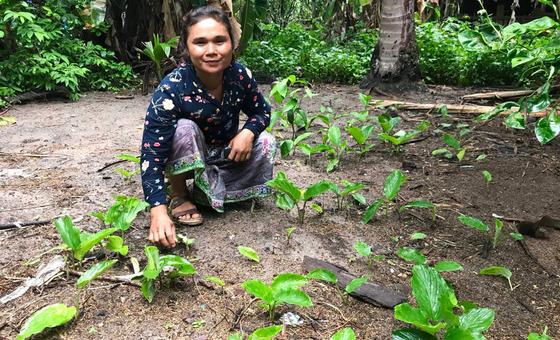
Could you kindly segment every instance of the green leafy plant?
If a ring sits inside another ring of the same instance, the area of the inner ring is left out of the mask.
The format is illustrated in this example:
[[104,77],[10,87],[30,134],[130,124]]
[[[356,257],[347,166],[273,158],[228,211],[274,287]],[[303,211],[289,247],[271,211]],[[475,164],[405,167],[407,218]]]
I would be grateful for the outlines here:
[[452,151],[446,148],[442,148],[438,149],[432,151],[432,155],[437,156],[441,156],[450,159],[456,158],[460,163],[464,157],[466,152],[466,148],[462,147],[460,142],[456,138],[449,134],[445,134],[442,138],[445,143],[450,147]]
[[143,50],[137,49],[137,50],[145,55],[152,61],[158,80],[161,80],[163,77],[162,64],[164,60],[170,57],[172,48],[176,48],[178,41],[179,37],[173,37],[166,41],[161,41],[159,34],[153,33],[153,41],[143,42],[144,48]]
[[[275,338],[283,329],[283,325],[274,325],[270,326],[256,329],[246,340],[271,340]],[[243,332],[238,332],[228,337],[228,340],[243,340],[244,336]]]
[[413,275],[411,280],[412,292],[416,302],[416,307],[408,303],[403,303],[395,306],[394,318],[412,325],[417,329],[401,329],[393,331],[393,339],[436,339],[435,335],[443,331],[445,339],[483,339],[483,333],[490,327],[494,319],[494,311],[488,308],[478,308],[471,301],[458,302],[453,290],[435,269],[422,264],[414,266],[412,270]]
[[72,306],[69,307],[63,304],[52,304],[42,308],[31,315],[25,322],[16,338],[18,340],[28,339],[34,335],[40,333],[47,328],[57,327],[65,324],[72,320],[76,316],[77,312],[76,307]]
[[364,188],[364,185],[361,183],[353,183],[346,180],[342,180],[342,189],[335,183],[329,181],[330,185],[330,189],[336,196],[337,203],[337,207],[340,211],[348,205],[348,198],[351,197],[357,202],[364,205],[366,204],[366,200],[364,196],[358,192]]
[[407,247],[403,247],[398,249],[396,254],[405,261],[412,262],[415,264],[426,264],[426,260],[425,256],[416,249]]
[[[284,210],[290,210],[295,207],[297,208],[300,225],[304,223],[305,213],[305,208],[309,201],[327,191],[330,189],[330,182],[322,180],[315,184],[310,186],[305,189],[301,189],[288,179],[283,172],[279,172],[275,178],[267,182],[266,184],[275,190],[276,202],[277,207]],[[317,205],[312,205],[312,208],[322,212],[322,209]]]
[[436,217],[436,206],[431,202],[423,200],[416,200],[408,203],[404,205],[399,208],[399,212],[402,212],[407,209],[417,208],[428,209],[431,211],[432,215],[432,221],[436,222],[435,221]]
[[139,212],[143,211],[149,207],[148,203],[135,197],[121,196],[115,196],[115,202],[105,213],[101,212],[93,212],[91,215],[97,218],[106,225],[112,226],[117,228],[123,232],[129,229],[131,224],[136,218]]
[[[480,220],[471,216],[463,215],[458,216],[458,220],[465,225],[471,228],[481,231],[485,233],[489,233],[490,229],[487,224]],[[496,249],[503,227],[503,222],[499,219],[495,219],[494,233],[489,241],[492,245],[492,249]],[[512,238],[517,239],[517,233],[513,233]]]
[[140,168],[136,165],[140,164],[140,158],[137,156],[132,155],[128,154],[121,154],[116,156],[116,158],[121,159],[119,160],[127,161],[134,164],[136,169],[132,171],[130,171],[120,168],[116,168],[116,171],[120,173],[126,181],[130,181],[132,177],[140,173]]
[[420,122],[414,129],[410,131],[400,130],[394,133],[393,132],[396,126],[400,121],[400,117],[392,117],[389,113],[385,113],[377,116],[378,122],[382,129],[382,132],[377,136],[382,140],[388,142],[392,145],[394,151],[398,153],[401,151],[401,146],[415,137],[419,134],[425,131],[429,126],[429,122],[425,121]]
[[528,335],[527,340],[550,340],[550,338],[547,334],[548,328],[549,327],[545,326],[543,332],[540,334],[533,332],[532,332]]
[[368,266],[371,267],[374,260],[375,261],[379,261],[383,259],[385,257],[382,255],[375,255],[372,250],[372,247],[366,243],[361,241],[356,241],[353,246],[357,253],[362,257],[366,258],[368,262]]
[[489,171],[485,170],[481,172],[483,173],[482,174],[484,179],[487,185],[488,186],[492,180],[492,175]]
[[180,277],[184,277],[196,274],[196,270],[192,264],[187,260],[177,255],[166,255],[160,256],[158,248],[154,246],[145,246],[145,254],[147,258],[147,264],[143,271],[133,278],[141,280],[141,292],[145,299],[150,303],[153,301],[157,286],[157,281],[161,284],[163,280],[163,276],[169,280],[173,280]]
[[344,294],[346,298],[353,293],[363,285],[367,282],[368,278],[367,276],[362,276],[356,278],[352,280],[346,285],[344,290]]
[[341,329],[335,333],[330,337],[330,340],[356,340],[356,336],[355,333],[352,328],[348,327]]
[[384,183],[383,193],[383,197],[375,200],[373,203],[368,206],[364,214],[362,219],[363,223],[367,223],[375,216],[377,212],[381,207],[385,206],[385,211],[387,215],[388,211],[388,207],[395,199],[400,191],[402,184],[404,184],[406,180],[405,175],[399,170],[393,170],[387,177]]
[[[309,124],[306,111],[301,108],[300,103],[301,99],[298,95],[303,89],[297,88],[292,90],[290,87],[296,85],[308,85],[305,81],[298,80],[295,75],[291,75],[273,84],[269,96],[273,98],[278,105],[283,105],[282,109],[275,109],[271,114],[271,121],[269,125],[269,131],[275,126],[278,120],[285,129],[291,130],[291,142],[280,143],[283,156],[291,154],[293,149],[300,143],[312,135],[306,135],[297,139],[297,131],[301,128],[307,129]],[[313,93],[305,86],[305,97],[312,97]]]
[[97,263],[91,267],[83,274],[79,277],[76,283],[76,288],[81,289],[88,285],[93,280],[101,275],[113,266],[117,262],[116,258],[112,260],[107,260]]
[[259,256],[255,250],[249,247],[243,246],[238,246],[238,250],[240,254],[241,254],[247,258],[255,262],[260,263],[260,260]]
[[296,305],[302,307],[309,307],[313,304],[310,297],[302,290],[298,287],[305,286],[308,282],[305,276],[291,273],[282,273],[275,277],[271,284],[267,284],[257,279],[245,281],[242,285],[246,292],[262,301],[262,306],[268,311],[271,321],[275,315],[275,308],[280,305],[287,304]]
[[288,245],[291,239],[292,235],[297,228],[295,227],[289,227],[285,229],[286,235],[286,242]]
[[500,266],[490,266],[480,270],[479,274],[483,275],[498,276],[504,277],[508,282],[511,291],[513,291],[513,287],[511,281],[512,274],[510,270],[508,268]]
[[446,272],[459,271],[463,270],[463,268],[461,264],[455,261],[438,261],[434,267],[438,272]]
[[71,252],[75,259],[81,262],[88,251],[89,251],[103,240],[118,230],[118,228],[110,228],[104,229],[96,233],[83,232],[73,224],[72,220],[68,215],[55,220],[54,224],[64,244]]

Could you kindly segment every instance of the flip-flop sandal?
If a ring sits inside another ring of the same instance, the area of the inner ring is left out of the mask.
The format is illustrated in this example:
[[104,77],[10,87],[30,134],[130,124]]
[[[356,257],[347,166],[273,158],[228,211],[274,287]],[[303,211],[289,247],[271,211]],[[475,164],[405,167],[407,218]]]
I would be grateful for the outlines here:
[[[176,222],[182,225],[193,226],[201,225],[203,222],[203,218],[202,216],[196,207],[181,211],[172,213],[172,217],[176,220]],[[191,202],[187,197],[180,197],[173,199],[171,206],[171,210],[175,209],[182,204],[186,202]],[[186,215],[191,215],[190,219],[186,220],[181,220],[180,218]],[[198,214],[200,217],[192,217],[193,214]]]

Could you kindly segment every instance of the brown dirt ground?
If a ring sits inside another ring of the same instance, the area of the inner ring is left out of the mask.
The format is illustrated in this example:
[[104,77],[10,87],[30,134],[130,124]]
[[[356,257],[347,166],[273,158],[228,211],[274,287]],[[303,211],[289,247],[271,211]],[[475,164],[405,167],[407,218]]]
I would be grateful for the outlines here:
[[[276,274],[287,271],[302,272],[301,265],[304,254],[345,266],[353,273],[370,275],[370,280],[409,294],[410,265],[393,254],[401,246],[417,247],[433,263],[444,258],[460,261],[465,271],[443,274],[454,287],[459,299],[467,299],[496,310],[496,320],[485,336],[492,339],[523,339],[531,331],[541,331],[547,324],[551,338],[560,337],[560,232],[551,229],[547,240],[527,238],[526,243],[540,265],[525,254],[521,246],[507,235],[513,226],[507,223],[499,246],[484,259],[480,251],[488,236],[460,225],[456,218],[460,212],[492,222],[492,213],[515,218],[536,219],[543,215],[560,216],[558,141],[540,147],[530,130],[512,133],[496,121],[477,128],[465,137],[468,148],[466,159],[460,164],[433,158],[430,151],[444,144],[434,135],[420,142],[406,145],[401,154],[394,154],[387,145],[377,142],[375,148],[360,161],[353,155],[343,161],[340,169],[330,174],[324,173],[324,160],[317,158],[309,165],[301,155],[277,161],[276,170],[282,170],[298,184],[307,185],[323,178],[364,182],[367,188],[364,193],[369,202],[381,195],[384,178],[394,169],[401,168],[404,160],[416,166],[406,171],[408,180],[400,194],[400,200],[425,199],[440,205],[437,223],[431,224],[428,212],[417,211],[399,216],[392,212],[365,225],[360,222],[361,209],[353,206],[347,213],[333,211],[334,199],[326,194],[317,200],[326,208],[323,216],[309,212],[307,222],[296,230],[289,245],[285,243],[284,229],[296,222],[294,216],[277,209],[271,199],[261,200],[252,214],[248,203],[231,206],[223,216],[206,210],[204,226],[179,230],[196,239],[194,249],[177,248],[174,253],[190,257],[201,275],[215,275],[227,282],[226,288],[213,290],[186,280],[159,291],[153,303],[148,305],[136,287],[96,281],[81,296],[80,317],[67,326],[47,333],[46,338],[87,339],[224,339],[230,334],[235,312],[252,301],[239,285],[246,279],[258,278],[269,281]],[[120,153],[136,153],[140,142],[144,111],[149,98],[138,94],[134,100],[117,100],[112,93],[88,93],[78,102],[47,102],[15,106],[9,113],[17,118],[17,124],[0,128],[0,206],[0,223],[49,219],[65,214],[82,220],[77,224],[84,230],[97,230],[101,225],[87,213],[109,207],[113,196],[123,194],[141,197],[139,177],[125,183],[112,166],[103,172],[96,172]],[[360,339],[388,339],[392,330],[404,325],[394,320],[392,310],[375,307],[354,299],[344,302],[332,286],[314,282],[305,287],[315,304],[308,309],[281,307],[280,312],[292,310],[304,317],[304,326],[287,327],[281,339],[326,339],[340,327],[352,326]],[[53,255],[43,253],[61,242],[52,224],[0,232],[0,296],[11,291]],[[0,307],[0,338],[13,338],[28,315],[47,304],[61,302],[73,305],[76,295],[75,278],[61,276],[41,288],[28,291],[23,297]],[[317,112],[320,104],[331,105],[338,113],[359,109],[356,87],[323,85],[314,89],[320,94],[304,106],[311,112]],[[461,94],[480,90],[432,87],[430,92],[400,96],[405,99],[427,102],[457,102]],[[142,260],[149,219],[147,213],[139,217],[126,237],[132,255]],[[434,113],[399,112],[407,128],[428,117],[431,122],[430,134],[441,122],[474,124],[467,116],[453,115],[445,120]],[[364,261],[357,258],[352,246],[358,239],[389,255],[370,269]],[[253,303],[238,325],[247,332],[270,324],[265,314]],[[504,279],[477,275],[479,269],[491,265],[508,266],[513,273],[513,292]],[[261,265],[250,263],[237,252],[237,245],[251,246],[261,255]],[[109,272],[114,275],[131,273],[122,260]],[[410,241],[409,235],[419,230],[429,236],[424,241]],[[483,180],[481,170],[490,170],[494,179],[488,187]],[[477,162],[474,158],[482,153],[488,154],[486,160]],[[27,266],[25,260],[38,259]],[[17,175],[7,169],[20,170]]]

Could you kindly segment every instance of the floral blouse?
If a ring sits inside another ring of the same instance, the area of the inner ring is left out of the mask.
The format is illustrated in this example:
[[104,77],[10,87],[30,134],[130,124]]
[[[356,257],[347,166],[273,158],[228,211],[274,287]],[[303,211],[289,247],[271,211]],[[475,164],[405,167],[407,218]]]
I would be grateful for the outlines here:
[[171,147],[178,119],[185,118],[194,121],[203,132],[206,143],[210,146],[225,146],[238,132],[240,110],[244,112],[248,118],[242,129],[248,129],[255,134],[255,139],[268,125],[270,121],[270,106],[258,90],[256,82],[249,70],[239,63],[234,62],[224,71],[223,86],[223,98],[221,103],[208,92],[197,77],[193,64],[182,64],[162,80],[152,97],[146,113],[141,152],[141,174],[145,200],[153,207],[167,202],[164,187],[164,171]]

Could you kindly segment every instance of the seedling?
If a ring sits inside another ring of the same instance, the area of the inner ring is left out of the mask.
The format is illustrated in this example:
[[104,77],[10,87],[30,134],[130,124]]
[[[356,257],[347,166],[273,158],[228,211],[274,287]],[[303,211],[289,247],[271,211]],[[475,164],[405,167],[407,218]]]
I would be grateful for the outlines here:
[[[275,338],[283,329],[283,325],[275,325],[256,329],[246,340],[271,340]],[[244,332],[238,332],[228,337],[228,340],[244,340]]]
[[116,202],[105,213],[101,212],[95,212],[90,215],[97,218],[106,225],[115,227],[119,229],[123,232],[129,229],[132,223],[139,213],[149,207],[148,203],[135,197],[121,196],[117,196],[114,198]]
[[[288,179],[283,172],[279,172],[275,178],[267,182],[266,184],[275,190],[276,202],[277,207],[284,210],[290,210],[295,207],[297,208],[300,225],[304,223],[305,213],[305,208],[309,201],[330,189],[330,185],[328,181],[323,180],[315,184],[310,186],[305,189],[301,189]],[[317,205],[312,205],[312,208],[322,213],[322,208]]]
[[120,168],[116,168],[117,173],[118,172],[124,177],[125,181],[130,181],[132,177],[140,173],[140,169],[138,165],[139,163],[140,165],[140,158],[137,156],[132,155],[128,154],[121,154],[116,156],[116,158],[133,163],[135,166],[135,170],[133,171],[128,171],[124,169]]
[[288,273],[284,273],[276,276],[270,285],[263,282],[257,279],[245,281],[242,285],[246,292],[262,301],[262,305],[268,312],[270,320],[274,319],[276,307],[283,304],[289,304],[304,307],[309,307],[313,305],[310,297],[303,291],[298,288],[305,285],[309,282],[304,276],[298,274]]
[[357,241],[354,245],[354,248],[359,255],[367,259],[368,263],[368,267],[370,267],[371,268],[373,261],[379,261],[383,259],[383,255],[375,255],[372,250],[372,247],[370,246],[366,243],[361,241]]
[[315,134],[309,132],[301,134],[294,139],[289,139],[281,141],[279,144],[282,158],[293,155],[296,148],[299,147],[301,150],[302,146],[304,149],[306,148],[301,145],[305,145],[310,146],[302,142],[306,140]]
[[204,277],[205,280],[215,284],[219,286],[219,287],[223,287],[225,286],[225,282],[221,279],[220,278],[215,276],[210,276],[208,275]]
[[355,333],[352,328],[348,327],[341,329],[335,333],[330,337],[330,340],[356,340],[356,336]]
[[489,186],[489,185],[492,180],[492,175],[489,171],[485,170],[481,172],[483,173],[482,174],[487,186]]
[[[308,128],[308,120],[306,112],[300,107],[299,103],[300,99],[296,95],[302,90],[298,88],[290,91],[290,86],[297,84],[308,85],[305,81],[299,80],[298,81],[294,75],[291,75],[274,84],[270,92],[270,97],[274,98],[275,102],[280,105],[284,105],[282,109],[277,109],[273,110],[269,127],[269,132],[273,128],[279,119],[284,128],[291,129],[292,135],[291,140],[295,142],[296,136],[296,131],[301,128]],[[305,86],[305,96],[312,97],[313,93]]]
[[347,205],[348,197],[352,197],[356,201],[361,204],[365,205],[366,201],[365,197],[357,192],[365,187],[362,183],[353,183],[346,180],[342,180],[342,189],[336,183],[329,181],[330,185],[330,189],[336,196],[337,203],[337,207],[340,211]]
[[416,232],[412,234],[411,233],[410,240],[412,240],[412,241],[425,239],[428,236],[425,234],[420,232]]
[[255,250],[249,247],[242,246],[238,246],[238,250],[240,254],[241,254],[250,260],[251,260],[255,262],[260,263],[260,259],[259,256]]
[[409,202],[405,205],[404,205],[399,208],[399,212],[402,212],[407,209],[415,208],[419,208],[428,209],[431,211],[432,215],[432,221],[435,222],[436,216],[436,207],[432,202],[421,200],[417,200]]
[[368,278],[367,276],[362,276],[356,278],[352,280],[345,286],[344,293],[345,301],[348,301],[348,296],[355,292],[360,287],[367,282]]
[[168,255],[160,256],[158,248],[154,246],[145,246],[145,252],[147,259],[147,263],[142,273],[133,279],[141,279],[141,292],[145,299],[150,303],[152,302],[156,291],[156,280],[161,283],[163,275],[170,280],[196,274],[196,271],[194,267],[188,260],[176,255]]
[[348,145],[347,141],[342,139],[341,130],[339,126],[333,125],[328,129],[327,134],[326,142],[325,142],[328,161],[326,167],[326,171],[329,172],[333,171],[339,165],[341,157],[343,156],[347,149]]
[[378,116],[378,121],[381,127],[383,132],[377,136],[382,140],[388,142],[392,145],[394,152],[399,153],[401,150],[401,146],[415,137],[419,134],[425,131],[429,126],[429,122],[425,121],[420,122],[414,129],[410,131],[400,130],[396,133],[392,133],[393,129],[400,121],[400,117],[392,117],[387,113]]
[[444,339],[483,339],[482,333],[490,327],[494,319],[494,310],[487,308],[478,308],[473,303],[468,301],[458,302],[453,290],[435,269],[422,264],[414,266],[412,270],[413,275],[411,280],[412,294],[415,298],[417,307],[407,303],[400,304],[395,307],[394,318],[414,326],[418,329],[400,329],[393,332],[393,339],[433,339],[441,331],[445,332]]
[[55,220],[54,224],[64,244],[71,252],[74,258],[80,262],[81,262],[88,251],[89,251],[103,240],[118,230],[118,228],[107,228],[93,234],[87,232],[83,232],[73,224],[72,220],[68,215]]
[[117,262],[116,258],[112,260],[108,260],[102,261],[94,265],[83,274],[79,278],[76,283],[76,287],[79,289],[86,287],[90,282],[101,275],[113,266]]
[[289,227],[285,229],[286,233],[286,242],[288,245],[290,241],[293,233],[296,229],[296,227]]
[[374,130],[374,125],[365,125],[360,127],[351,125],[345,128],[347,133],[353,138],[356,143],[356,147],[354,148],[358,154],[360,158],[366,153],[372,150],[375,145],[367,142]]
[[179,37],[174,37],[164,42],[160,40],[159,34],[153,34],[153,41],[143,42],[145,48],[141,50],[137,48],[138,51],[143,53],[151,59],[155,67],[155,71],[159,81],[163,78],[162,64],[165,59],[170,57],[171,48],[176,48]]
[[416,249],[412,248],[404,247],[403,248],[399,248],[397,251],[397,255],[402,259],[409,262],[413,262],[415,264],[426,264],[426,260],[425,256]]
[[479,274],[483,275],[500,276],[506,278],[508,282],[511,291],[513,291],[513,287],[511,282],[511,278],[512,274],[510,270],[508,268],[499,266],[489,266],[491,267],[487,267],[480,270]]
[[195,238],[190,238],[185,235],[181,234],[177,234],[177,237],[178,241],[184,244],[187,252],[193,247],[195,240]]
[[432,151],[432,156],[440,156],[445,158],[450,159],[456,158],[460,163],[464,157],[466,152],[466,148],[462,147],[460,143],[456,138],[449,134],[445,134],[442,138],[445,143],[451,148],[451,152],[448,148],[442,148]]
[[65,324],[72,320],[77,315],[77,309],[73,306],[67,306],[64,304],[52,304],[42,308],[31,315],[25,322],[15,340],[22,340],[27,339],[36,334],[40,333],[47,328],[57,327]]
[[[459,221],[469,227],[476,229],[485,233],[489,233],[490,228],[482,221],[476,218],[470,216],[464,215],[460,215],[458,218]],[[503,229],[503,222],[499,219],[495,219],[495,223],[494,232],[489,242],[492,246],[492,250],[496,248],[499,240],[499,238]],[[517,233],[511,233],[512,238],[518,239]]]
[[393,201],[397,196],[400,191],[402,184],[407,180],[403,173],[399,170],[394,170],[386,179],[384,185],[383,193],[383,197],[376,200],[370,205],[367,208],[364,214],[362,219],[363,223],[367,223],[375,216],[377,212],[381,207],[385,206],[385,211],[387,215],[388,211],[388,207]]
[[548,340],[552,339],[547,335],[548,328],[549,327],[545,326],[543,331],[542,334],[537,334],[539,333],[532,332],[528,335],[527,340]]
[[438,261],[434,267],[439,273],[443,272],[462,271],[463,269],[462,265],[459,263],[455,261]]

